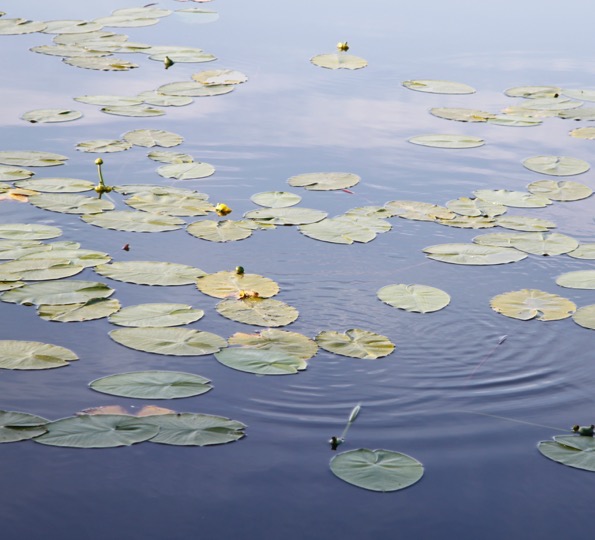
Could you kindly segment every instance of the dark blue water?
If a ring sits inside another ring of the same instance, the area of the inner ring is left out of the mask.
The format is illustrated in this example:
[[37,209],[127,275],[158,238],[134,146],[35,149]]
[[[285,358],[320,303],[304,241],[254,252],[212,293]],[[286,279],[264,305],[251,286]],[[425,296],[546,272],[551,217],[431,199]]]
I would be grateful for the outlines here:
[[[156,234],[127,233],[91,227],[74,216],[47,212],[22,203],[1,201],[2,223],[27,222],[61,226],[64,238],[111,254],[115,260],[160,260],[194,265],[209,273],[242,265],[280,283],[280,299],[299,309],[301,317],[288,328],[312,337],[322,330],[362,327],[386,335],[397,345],[394,355],[371,362],[319,352],[303,373],[286,377],[258,377],[225,368],[211,356],[191,358],[167,357],[129,350],[108,339],[108,321],[62,324],[39,320],[33,308],[0,303],[1,338],[46,341],[73,349],[82,358],[68,368],[36,372],[3,371],[0,375],[0,409],[25,411],[56,420],[88,407],[113,404],[140,407],[146,403],[98,394],[86,388],[91,380],[114,373],[144,369],[186,370],[212,379],[215,389],[200,397],[157,403],[183,412],[202,412],[230,417],[248,424],[247,437],[237,443],[209,448],[180,448],[149,444],[106,450],[61,449],[28,442],[0,445],[2,539],[184,539],[202,536],[219,539],[438,538],[483,539],[568,538],[591,528],[595,475],[556,464],[537,453],[536,444],[575,424],[593,423],[593,333],[571,322],[523,322],[498,315],[488,307],[492,295],[532,287],[567,296],[580,306],[595,303],[593,292],[558,288],[553,279],[562,272],[591,268],[593,263],[565,257],[536,258],[498,267],[453,266],[425,259],[422,248],[439,243],[468,241],[480,232],[392,218],[393,229],[368,244],[345,246],[315,242],[291,227],[259,232],[243,242],[219,244],[198,240],[183,230]],[[202,4],[161,1],[168,8],[198,7],[219,11],[219,21],[190,26],[174,14],[152,27],[121,30],[137,42],[200,47],[220,58],[211,64],[177,64],[169,70],[141,55],[121,55],[142,67],[126,73],[96,72],[69,67],[56,58],[29,52],[28,47],[50,43],[50,35],[1,36],[0,150],[45,150],[70,156],[67,166],[35,170],[37,176],[67,176],[95,180],[95,155],[75,151],[76,142],[117,137],[130,129],[166,129],[185,136],[185,144],[174,149],[215,165],[217,172],[207,179],[177,183],[160,178],[142,148],[103,156],[107,184],[158,183],[197,189],[232,207],[234,219],[255,208],[248,197],[260,191],[288,189],[286,178],[303,172],[347,170],[363,177],[352,193],[293,190],[303,196],[302,206],[338,214],[353,207],[406,198],[440,204],[479,189],[522,189],[542,176],[524,169],[520,161],[534,155],[569,155],[593,162],[593,142],[569,138],[568,130],[587,124],[548,118],[540,127],[520,128],[448,122],[427,113],[432,106],[472,107],[495,112],[516,102],[502,93],[508,87],[532,84],[594,89],[595,64],[589,47],[594,6],[582,0],[567,8],[555,2],[387,2],[282,2],[222,0]],[[361,401],[362,411],[342,448],[385,448],[410,454],[424,463],[426,474],[419,483],[401,492],[377,495],[343,483],[330,473],[328,437],[340,433],[352,407]],[[197,99],[191,106],[166,109],[166,116],[150,119],[110,116],[72,100],[74,96],[103,93],[133,95],[211,68],[238,69],[250,79],[227,96]],[[221,318],[213,309],[217,301],[190,287],[148,287],[109,281],[123,306],[146,302],[183,302],[206,310],[205,318],[189,326],[228,337],[250,327]],[[424,316],[395,310],[376,299],[376,290],[391,283],[424,283],[448,291],[453,300],[445,310]],[[1,6],[8,16],[45,20],[101,17],[124,5],[112,0],[93,2],[22,0]],[[595,242],[592,199],[509,213],[555,220],[559,231],[585,242]],[[312,67],[309,57],[333,50],[339,40],[349,40],[353,53],[369,60],[369,67],[352,73]],[[427,133],[461,133],[485,137],[486,146],[460,152],[412,146],[406,138]],[[477,94],[461,96],[423,94],[402,88],[401,81],[417,78],[457,80],[475,86]],[[18,118],[28,110],[49,107],[77,108],[85,119],[62,125],[28,125]],[[100,279],[89,268],[75,279]],[[576,179],[594,187],[593,172]],[[114,194],[119,210],[126,207]]]

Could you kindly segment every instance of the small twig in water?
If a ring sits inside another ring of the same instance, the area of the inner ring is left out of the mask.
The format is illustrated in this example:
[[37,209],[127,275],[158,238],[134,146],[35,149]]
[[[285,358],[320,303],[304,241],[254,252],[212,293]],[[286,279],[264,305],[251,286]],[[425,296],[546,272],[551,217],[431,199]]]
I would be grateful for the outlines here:
[[507,339],[507,335],[502,335],[499,339],[498,343],[492,348],[492,350],[487,353],[481,361],[475,368],[472,373],[468,376],[467,380],[471,379],[478,369],[493,355],[498,347]]

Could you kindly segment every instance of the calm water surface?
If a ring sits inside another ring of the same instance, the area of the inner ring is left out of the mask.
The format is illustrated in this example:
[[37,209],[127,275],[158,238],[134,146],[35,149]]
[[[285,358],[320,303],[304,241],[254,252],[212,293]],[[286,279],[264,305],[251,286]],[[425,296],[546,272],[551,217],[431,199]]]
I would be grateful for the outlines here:
[[[594,303],[593,292],[558,288],[553,279],[562,272],[590,268],[592,263],[564,257],[530,257],[520,263],[495,267],[454,266],[427,260],[421,250],[436,243],[470,241],[478,232],[393,218],[393,229],[367,245],[344,246],[315,242],[289,227],[259,233],[239,243],[216,244],[195,239],[183,230],[157,234],[126,233],[91,227],[76,218],[13,202],[2,202],[2,223],[28,222],[61,226],[64,240],[77,240],[86,248],[109,252],[117,260],[159,260],[191,264],[211,273],[240,265],[278,281],[282,290],[279,298],[300,310],[300,318],[288,328],[312,337],[322,330],[361,327],[387,335],[398,348],[389,358],[366,362],[320,351],[304,373],[287,377],[258,377],[225,368],[210,356],[191,358],[166,357],[127,349],[110,340],[107,320],[68,324],[44,322],[29,308],[0,302],[1,338],[47,341],[73,349],[82,359],[66,369],[35,372],[3,371],[0,377],[0,409],[26,411],[56,420],[88,407],[115,404],[140,407],[144,402],[97,394],[86,387],[90,381],[109,374],[144,369],[169,369],[198,373],[214,381],[214,390],[203,396],[158,404],[179,410],[228,416],[248,424],[247,437],[238,443],[205,449],[144,444],[108,450],[62,449],[27,443],[0,445],[2,539],[184,539],[202,536],[220,539],[436,538],[483,539],[568,538],[591,528],[595,475],[557,465],[538,454],[535,444],[576,423],[593,423],[593,333],[568,320],[549,323],[523,322],[502,317],[489,308],[490,297],[511,290],[531,287],[565,295],[580,306]],[[158,5],[174,9],[197,7],[219,11],[220,19],[210,24],[190,24],[174,14],[152,27],[122,30],[135,42],[201,47],[219,58],[211,64],[176,64],[170,71],[141,55],[124,55],[142,67],[126,73],[97,72],[68,67],[57,58],[28,52],[30,47],[51,42],[45,34],[1,38],[0,150],[44,150],[69,155],[66,167],[35,170],[37,175],[95,179],[94,155],[76,152],[74,144],[88,139],[115,138],[134,128],[168,129],[186,137],[179,150],[216,166],[216,174],[204,180],[172,182],[160,178],[143,148],[104,156],[107,183],[161,183],[197,189],[232,207],[234,218],[255,207],[248,198],[256,192],[287,189],[286,178],[305,172],[342,170],[363,177],[352,193],[299,191],[304,205],[334,214],[359,206],[406,198],[440,204],[479,189],[520,189],[542,177],[523,168],[520,161],[535,154],[571,155],[594,163],[593,142],[568,138],[568,130],[585,124],[548,118],[541,127],[517,128],[449,122],[427,114],[431,106],[473,107],[495,112],[515,102],[502,92],[513,85],[548,84],[574,88],[595,88],[595,67],[591,47],[593,3],[579,0],[570,8],[553,1],[462,1],[376,2],[221,0],[202,5],[165,0]],[[384,448],[408,453],[423,462],[427,472],[421,482],[402,492],[378,495],[341,482],[330,473],[328,437],[340,433],[351,408],[360,401],[364,407],[343,448]],[[190,107],[168,108],[166,116],[150,119],[105,116],[94,106],[72,102],[73,96],[107,93],[133,95],[212,67],[245,71],[250,80],[227,96],[197,99]],[[200,294],[195,287],[146,287],[107,280],[123,305],[160,301],[189,303],[207,313],[194,327],[227,337],[249,327],[222,318],[213,310],[217,300]],[[376,298],[377,289],[391,283],[426,283],[450,292],[453,301],[446,310],[423,316],[391,309]],[[23,0],[0,5],[8,16],[42,20],[102,17],[125,5],[113,0],[89,2]],[[509,213],[553,219],[560,231],[584,242],[595,241],[592,198],[528,211],[513,208]],[[308,59],[345,39],[370,66],[350,73],[315,68]],[[485,137],[486,146],[459,152],[412,146],[406,138],[424,133],[460,133]],[[478,90],[474,95],[442,96],[408,91],[400,82],[417,78],[446,79],[468,83]],[[28,125],[18,118],[28,110],[48,107],[77,108],[85,119],[62,125]],[[578,179],[595,188],[591,171]],[[92,269],[74,279],[97,279]]]

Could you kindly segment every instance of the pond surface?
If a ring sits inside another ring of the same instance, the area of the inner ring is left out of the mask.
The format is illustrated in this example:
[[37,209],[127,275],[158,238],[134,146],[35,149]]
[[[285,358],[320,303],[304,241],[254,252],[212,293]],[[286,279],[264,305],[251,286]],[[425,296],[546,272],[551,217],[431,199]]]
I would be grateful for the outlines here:
[[[90,407],[118,404],[140,408],[146,402],[99,394],[87,388],[91,380],[115,373],[147,369],[185,370],[211,379],[215,389],[200,397],[152,403],[185,412],[200,412],[230,417],[247,424],[247,437],[233,444],[200,448],[144,444],[101,451],[55,448],[28,442],[0,445],[2,539],[209,538],[309,539],[346,538],[569,538],[591,528],[595,475],[547,461],[536,449],[537,442],[595,419],[593,333],[568,319],[549,323],[508,319],[490,309],[489,299],[505,291],[534,288],[565,296],[580,306],[595,303],[593,291],[559,288],[553,280],[563,272],[593,268],[593,261],[532,255],[516,264],[483,267],[450,265],[427,259],[421,249],[444,242],[467,242],[483,232],[391,217],[392,230],[366,244],[338,245],[308,239],[291,226],[260,232],[241,242],[217,244],[193,238],[184,230],[150,234],[121,232],[92,227],[75,216],[45,211],[16,201],[2,201],[2,223],[30,223],[60,226],[63,240],[79,241],[84,248],[108,252],[116,261],[151,260],[190,264],[210,273],[241,266],[279,282],[281,298],[301,314],[287,329],[312,337],[324,330],[367,329],[387,336],[397,345],[393,355],[373,361],[342,357],[320,350],[304,372],[286,377],[260,377],[228,369],[210,356],[183,358],[138,352],[111,341],[107,320],[63,324],[41,321],[33,308],[0,302],[3,339],[46,341],[73,349],[82,359],[67,368],[43,371],[1,371],[0,408],[58,419]],[[1,36],[0,150],[44,150],[69,156],[67,166],[35,170],[37,176],[65,176],[95,181],[95,155],[74,150],[78,141],[115,138],[132,129],[164,129],[183,135],[185,142],[174,149],[215,165],[216,174],[203,180],[169,181],[157,175],[143,148],[102,155],[107,184],[149,183],[192,188],[232,207],[234,220],[255,207],[249,196],[262,191],[289,190],[303,196],[301,205],[337,215],[351,208],[401,199],[441,204],[479,189],[524,190],[528,183],[548,177],[526,170],[520,162],[534,155],[569,155],[594,163],[593,141],[570,138],[567,131],[590,123],[549,118],[531,129],[451,122],[428,114],[431,107],[465,107],[497,112],[515,102],[503,90],[520,85],[554,85],[566,88],[595,88],[595,64],[590,46],[594,5],[582,0],[567,8],[554,1],[420,2],[286,2],[223,0],[202,4],[169,1],[158,4],[171,10],[197,6],[219,12],[218,21],[193,25],[176,13],[152,27],[123,29],[133,42],[200,47],[219,58],[210,64],[175,64],[170,70],[140,54],[122,56],[140,64],[140,69],[119,73],[78,69],[27,49],[52,41],[50,35]],[[136,94],[211,68],[237,69],[250,78],[228,95],[204,98],[151,119],[111,116],[71,99],[86,94]],[[341,449],[384,448],[409,454],[424,463],[425,475],[419,483],[399,493],[377,494],[343,483],[329,471],[329,436],[340,433],[354,404],[363,408]],[[222,318],[214,309],[217,302],[192,286],[149,287],[101,279],[89,268],[74,278],[109,282],[123,306],[147,302],[181,302],[206,310],[205,318],[189,326],[224,336],[258,329]],[[8,16],[38,20],[98,18],[124,5],[114,0],[93,2],[23,0],[2,7]],[[445,310],[423,315],[394,309],[379,301],[375,291],[391,283],[424,283],[447,291],[453,299]],[[511,209],[508,213],[554,220],[559,231],[585,243],[595,241],[592,198],[538,209]],[[351,191],[314,192],[287,186],[288,177],[314,171],[350,171],[363,178]],[[308,61],[315,54],[331,52],[339,40],[349,40],[352,53],[368,60],[368,67],[355,71],[318,69]],[[445,150],[412,145],[407,138],[428,133],[455,133],[483,137],[487,145],[469,150]],[[478,89],[475,94],[450,96],[409,91],[400,84],[407,79],[441,79],[464,82]],[[85,117],[71,123],[32,125],[19,119],[28,110],[53,107],[76,108]],[[595,189],[592,171],[576,178]],[[118,210],[126,209],[121,196],[113,194]]]

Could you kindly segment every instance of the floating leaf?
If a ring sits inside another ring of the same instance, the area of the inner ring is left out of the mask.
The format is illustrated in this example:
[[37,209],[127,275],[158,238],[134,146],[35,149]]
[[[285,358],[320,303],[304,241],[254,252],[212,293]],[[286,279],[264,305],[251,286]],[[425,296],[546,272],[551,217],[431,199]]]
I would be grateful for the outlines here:
[[0,151],[0,164],[20,167],[21,166],[27,166],[42,167],[63,165],[68,158],[68,157],[58,154],[39,151]]
[[180,96],[174,96],[162,94],[155,91],[146,91],[139,94],[138,97],[146,104],[161,107],[165,107],[176,106],[176,107],[189,105],[194,101],[192,97]]
[[566,96],[575,99],[583,100],[588,101],[595,101],[595,91],[587,89],[564,89],[560,91]]
[[385,203],[384,207],[390,212],[391,216],[396,216],[407,219],[423,221],[436,221],[438,218],[443,219],[454,219],[457,215],[444,207],[424,202],[400,200],[396,200]]
[[298,187],[303,187],[309,190],[322,191],[343,189],[351,187],[360,182],[360,176],[350,173],[334,172],[328,173],[309,173],[297,175],[288,179],[289,186]]
[[19,240],[39,240],[55,238],[62,234],[62,230],[57,227],[43,225],[3,223],[5,224],[0,224],[0,238]]
[[524,289],[522,290],[509,292],[498,295],[492,298],[490,303],[493,310],[508,317],[524,320],[536,319],[543,321],[560,320],[570,317],[576,309],[576,305],[572,301],[557,295],[534,289]]
[[586,436],[568,435],[566,436],[555,436],[553,441],[542,441],[538,443],[538,449],[541,454],[552,460],[567,466],[579,469],[595,472],[595,438]]
[[218,70],[207,70],[196,73],[192,75],[192,79],[197,82],[206,85],[216,85],[239,84],[247,81],[247,76],[239,71],[226,69],[220,69]]
[[5,292],[0,298],[3,302],[15,303],[27,305],[37,305],[50,304],[54,305],[83,303],[95,298],[106,298],[112,295],[115,291],[106,285],[99,282],[74,280],[68,280],[66,281],[55,281],[40,283],[29,284],[22,287]]
[[164,327],[179,326],[191,323],[200,320],[204,315],[204,311],[200,309],[195,309],[190,306],[185,304],[169,303],[150,303],[131,306],[122,309],[109,317],[109,321],[114,324],[121,326],[132,327]]
[[466,197],[460,197],[459,199],[451,200],[446,203],[446,208],[451,211],[461,215],[472,217],[478,217],[482,216],[487,217],[494,217],[505,213],[507,210],[506,206],[492,203],[475,198],[473,199]]
[[42,31],[43,33],[52,34],[77,34],[98,31],[102,29],[102,25],[94,21],[72,20],[55,20],[51,21],[46,21],[46,27]]
[[0,20],[0,35],[19,35],[43,31],[47,26],[46,22],[36,21],[32,21],[22,18],[8,19],[4,18]]
[[86,49],[81,45],[72,43],[74,44],[64,44],[44,45],[33,47],[30,50],[37,53],[53,56],[68,57],[96,57],[107,56],[118,49],[115,47],[113,51],[111,50],[92,50]]
[[110,107],[124,107],[137,105],[141,105],[144,101],[138,97],[131,97],[115,95],[84,95],[86,96],[75,97],[75,102],[76,101],[88,104]]
[[595,330],[595,305],[590,305],[579,308],[572,316],[575,323],[585,328]]
[[278,327],[287,325],[295,321],[299,314],[296,309],[280,301],[268,298],[244,298],[246,299],[228,300],[224,300],[217,304],[216,309],[218,313],[225,317],[234,321],[257,326],[272,327]]
[[162,166],[157,169],[158,174],[166,178],[174,178],[180,180],[198,179],[210,176],[215,172],[215,168],[211,164],[199,162],[193,162],[189,163],[175,163]]
[[591,127],[581,127],[583,128],[578,128],[570,131],[569,134],[570,136],[581,139],[591,140],[595,139],[595,128]]
[[261,375],[285,375],[294,374],[301,370],[305,370],[308,365],[305,361],[297,357],[287,353],[279,351],[271,351],[260,349],[241,348],[227,348],[215,354],[216,359],[221,363],[226,366],[239,371]]
[[70,214],[95,214],[114,209],[114,204],[107,200],[99,199],[96,197],[89,197],[73,194],[51,193],[49,194],[39,194],[30,196],[29,201],[36,207],[55,212]]
[[284,208],[293,206],[297,204],[302,200],[301,196],[293,193],[281,191],[270,191],[255,194],[251,196],[250,200],[256,204],[264,207],[273,208]]
[[[164,62],[166,56],[175,63],[202,63],[217,60],[215,56],[200,49],[189,47],[162,46],[160,47],[152,47],[148,50],[143,52],[150,54],[149,59],[161,62]],[[163,93],[170,93],[167,91],[162,91],[163,87],[158,88],[158,92]],[[215,94],[202,94],[205,95],[217,95]],[[180,83],[169,83],[172,84],[182,84]],[[191,94],[182,94],[186,96]]]
[[580,159],[564,156],[537,156],[525,159],[522,163],[528,169],[532,171],[544,174],[558,176],[568,176],[581,174],[589,170],[590,166],[586,161]]
[[436,221],[440,224],[453,227],[462,228],[470,228],[475,229],[496,227],[496,221],[493,217],[479,216],[462,216],[458,215],[450,219],[437,219]]
[[262,298],[267,298],[276,295],[279,291],[279,287],[277,283],[270,279],[256,274],[250,274],[246,273],[240,274],[236,272],[221,271],[216,273],[204,275],[196,281],[197,288],[203,293],[216,298],[238,297],[241,291],[254,291]]
[[24,113],[21,117],[22,119],[31,123],[49,123],[66,122],[76,120],[83,116],[81,112],[73,110],[63,109],[37,109]]
[[318,222],[326,217],[328,213],[321,211],[312,209],[291,207],[293,208],[275,208],[256,210],[250,211],[244,214],[245,218],[269,224],[278,225],[301,225]]
[[36,370],[57,368],[67,366],[69,362],[78,360],[78,356],[72,351],[66,348],[55,345],[33,341],[4,340],[0,340],[0,369],[23,370]]
[[102,17],[95,20],[97,22],[106,27],[114,27],[118,28],[127,27],[133,28],[134,27],[141,27],[150,26],[158,23],[160,19],[152,17],[142,17],[131,15],[110,15],[112,16]]
[[0,181],[13,181],[18,180],[27,179],[33,176],[35,174],[31,171],[18,167],[0,165]]
[[110,331],[109,336],[118,343],[132,349],[163,355],[184,356],[194,356],[212,354],[227,346],[227,342],[219,336],[212,333],[190,329],[176,328],[162,328],[148,327],[146,328],[126,328]]
[[218,20],[219,16],[217,12],[213,11],[204,10],[196,8],[189,8],[187,9],[176,10],[176,13],[183,17],[185,22],[192,24],[210,23]]
[[232,335],[228,341],[230,346],[240,346],[245,350],[246,348],[264,350],[272,352],[282,352],[290,355],[305,361],[311,358],[316,354],[318,347],[314,341],[307,337],[299,333],[275,329],[267,329],[257,333],[249,334],[238,332]]
[[514,127],[531,127],[536,126],[542,124],[542,120],[532,117],[511,114],[507,113],[493,116],[487,119],[487,123],[495,125],[509,126]]
[[511,242],[512,247],[525,252],[537,255],[552,256],[563,254],[572,251],[578,247],[578,242],[572,237],[558,233],[529,232],[523,234],[515,235]]
[[498,216],[496,219],[496,224],[501,227],[518,231],[535,232],[544,232],[556,227],[555,223],[551,221],[532,217],[514,215],[508,215],[506,216]]
[[38,315],[45,320],[59,322],[79,322],[104,318],[116,312],[120,309],[120,304],[118,300],[114,299],[96,298],[83,303],[60,305],[40,305],[38,309]]
[[223,417],[204,414],[183,413],[157,416],[151,417],[149,421],[159,428],[159,433],[149,441],[154,443],[184,446],[205,446],[230,443],[243,438],[245,425],[240,422]]
[[153,438],[159,431],[159,427],[135,417],[114,414],[90,415],[85,415],[70,417],[46,424],[47,433],[33,440],[39,443],[54,446],[78,448],[108,448],[122,446],[127,446]]
[[520,107],[531,110],[548,111],[557,111],[574,109],[583,105],[582,101],[577,101],[566,98],[556,97],[548,98],[547,96],[542,98],[537,98],[528,100],[520,105]]
[[475,109],[457,108],[432,108],[430,111],[431,114],[440,118],[464,122],[487,122],[487,120],[496,116],[491,113]]
[[110,57],[78,57],[62,58],[64,63],[77,67],[86,69],[106,71],[127,71],[139,67],[138,65],[127,61],[109,56]]
[[562,92],[561,88],[553,86],[523,86],[507,89],[504,93],[510,97],[521,97],[530,99],[551,98],[558,96]]
[[84,141],[76,144],[76,149],[84,152],[103,153],[118,152],[130,149],[133,146],[130,142],[123,140],[99,139],[97,140]]
[[112,16],[123,16],[133,18],[144,18],[148,17],[155,18],[160,18],[168,16],[172,14],[172,10],[156,7],[155,4],[150,4],[142,7],[124,8],[117,9],[112,12]]
[[146,285],[158,285],[162,286],[177,285],[185,285],[194,283],[198,277],[205,276],[205,272],[197,268],[187,265],[168,262],[146,261],[122,261],[100,265],[95,267],[95,271],[101,275],[118,281]]
[[595,259],[595,243],[587,243],[583,244],[579,244],[578,248],[566,254],[571,257],[581,259],[588,259],[592,260]]
[[532,183],[527,186],[528,191],[534,194],[544,196],[552,200],[559,201],[573,201],[583,199],[589,197],[593,192],[589,187],[581,183],[570,181],[541,180]]
[[595,120],[595,107],[583,107],[581,108],[559,112],[557,116],[563,119],[569,119],[578,121],[580,120],[591,121]]
[[111,258],[107,253],[91,250],[79,249],[78,244],[66,242],[63,243],[55,242],[56,243],[43,245],[44,249],[32,250],[28,253],[22,253],[18,260],[27,261],[37,259],[45,260],[60,259],[66,259],[71,263],[85,267],[91,267],[109,262]]
[[403,86],[412,90],[423,92],[443,94],[471,94],[476,92],[475,88],[463,83],[439,80],[409,80],[402,82]]
[[387,337],[373,332],[360,329],[350,329],[342,333],[335,331],[324,331],[319,333],[315,339],[319,347],[336,354],[357,358],[366,359],[375,359],[389,355],[394,351],[395,346]]
[[210,97],[227,94],[231,92],[235,89],[235,85],[206,85],[193,81],[183,81],[170,83],[160,86],[157,90],[158,93],[174,96],[197,97]]
[[72,276],[79,273],[83,270],[83,266],[74,264],[66,259],[46,259],[22,260],[20,259],[0,264],[0,281],[17,281],[21,280],[34,281],[40,281],[58,279]]
[[552,201],[545,197],[535,195],[527,192],[504,190],[505,189],[495,190],[480,189],[473,192],[476,197],[487,202],[513,207],[533,208],[544,207],[552,203]]
[[237,241],[251,237],[252,231],[249,222],[245,221],[221,220],[223,221],[202,220],[188,224],[187,229],[188,233],[200,239],[216,242],[222,242]]
[[153,214],[139,211],[112,211],[107,213],[86,215],[81,216],[81,219],[89,224],[104,228],[132,232],[159,232],[170,231],[180,229],[185,222],[179,218],[171,216]]
[[357,449],[338,454],[331,459],[330,466],[332,472],[343,481],[361,488],[373,491],[386,492],[395,491],[406,488],[420,480],[424,473],[423,465],[415,459],[405,454],[381,449],[376,450],[362,449]]
[[148,154],[149,158],[155,161],[166,163],[191,163],[194,161],[191,155],[181,153],[162,151],[153,151]]
[[122,137],[128,142],[137,146],[148,147],[160,146],[161,147],[171,147],[179,145],[184,141],[183,137],[172,132],[161,130],[142,129],[126,132]]
[[527,257],[527,254],[511,248],[486,246],[466,243],[453,243],[449,244],[440,244],[428,247],[423,250],[429,258],[439,261],[453,264],[474,265],[488,265],[505,264],[519,261]]
[[368,65],[368,62],[364,59],[360,57],[342,52],[337,53],[321,54],[313,57],[309,60],[317,66],[329,69],[348,69],[352,70],[364,68]]
[[422,135],[409,138],[408,141],[414,144],[431,147],[439,148],[458,149],[473,148],[482,146],[486,143],[482,138],[465,135],[447,134],[432,134],[430,135]]
[[88,191],[92,190],[94,187],[94,183],[86,180],[71,178],[35,178],[33,179],[23,180],[15,182],[15,186],[25,189],[51,193],[72,193]]
[[299,227],[300,232],[306,236],[317,240],[334,243],[345,244],[351,244],[354,242],[366,243],[376,238],[377,233],[387,232],[391,229],[391,225],[383,219],[372,217],[353,215],[344,215],[331,218],[326,218],[316,223],[303,225]]
[[165,114],[165,110],[139,105],[131,105],[129,106],[111,106],[100,108],[101,112],[114,115],[132,117],[148,117],[161,116]]
[[377,292],[378,298],[382,301],[396,308],[418,313],[427,313],[440,310],[447,306],[450,302],[450,296],[445,292],[436,288],[424,285],[412,284],[414,285],[398,284],[384,286]]
[[147,192],[139,192],[124,201],[127,205],[142,211],[160,214],[164,214],[176,216],[190,216],[205,215],[209,212],[214,212],[214,206],[206,200],[206,195],[196,192],[191,192],[189,195],[176,193],[164,188],[162,191],[155,190]]
[[8,443],[31,439],[36,437],[46,432],[44,425],[49,421],[41,417],[25,413],[12,411],[0,411],[0,443]]
[[556,283],[562,287],[578,289],[595,289],[595,270],[584,270],[582,271],[576,271],[564,273],[557,277]]
[[144,399],[175,399],[201,395],[212,389],[209,379],[193,374],[171,371],[137,371],[108,376],[94,380],[88,385],[91,389],[106,394],[131,398]]

